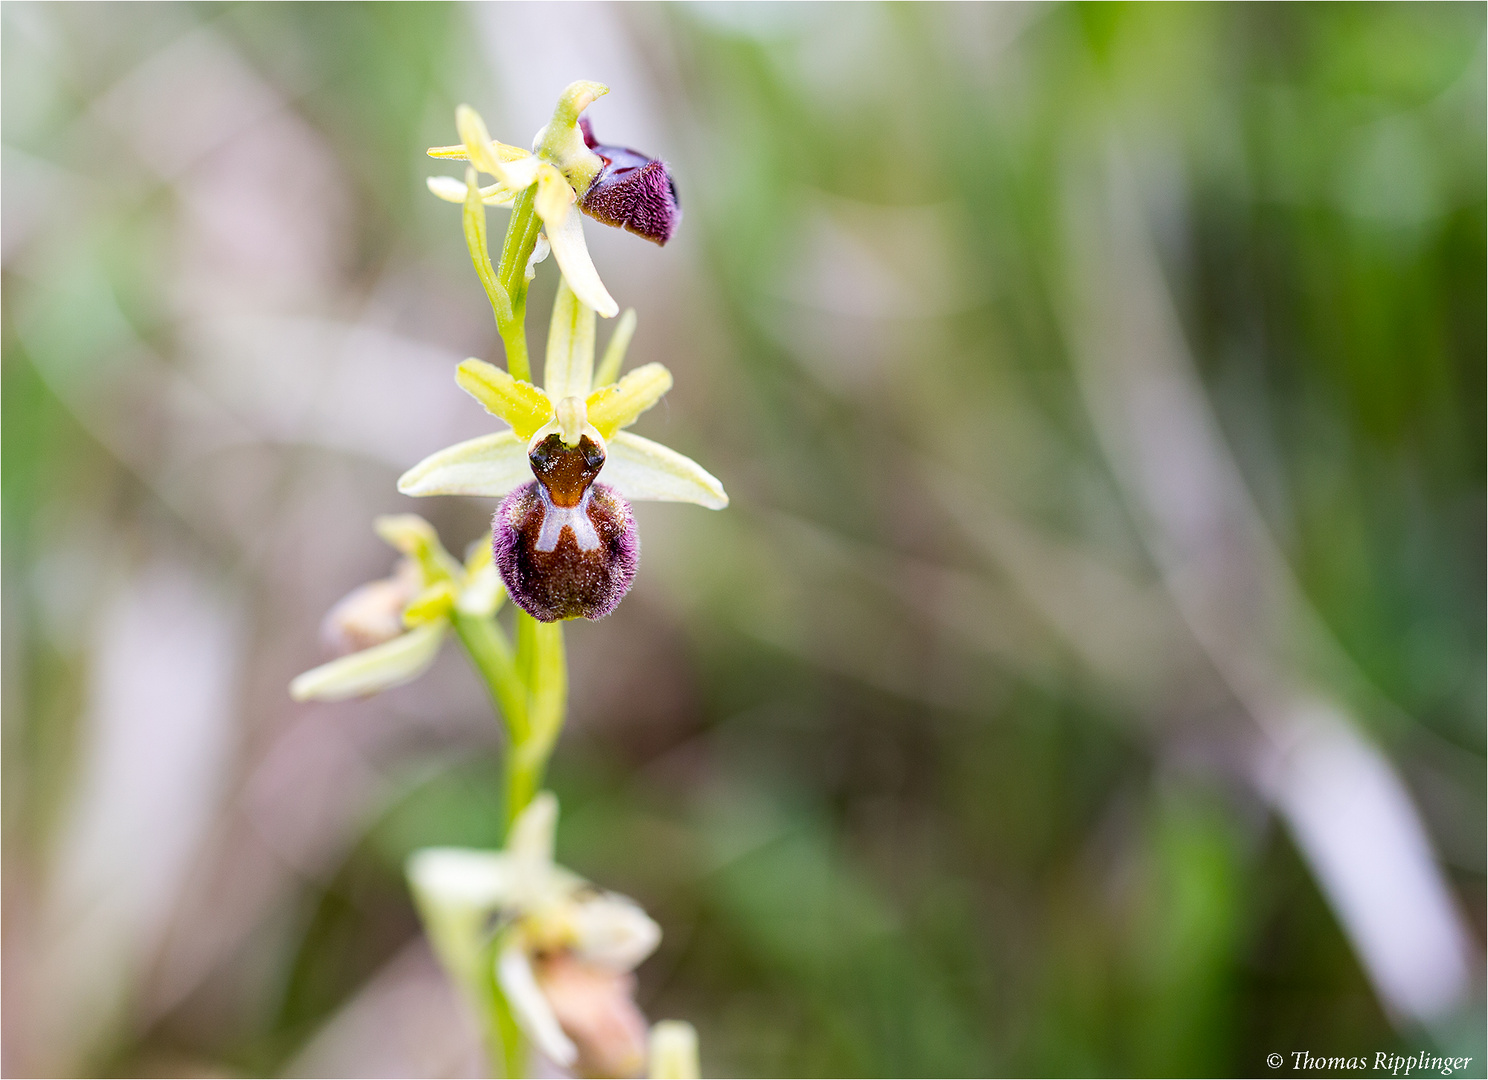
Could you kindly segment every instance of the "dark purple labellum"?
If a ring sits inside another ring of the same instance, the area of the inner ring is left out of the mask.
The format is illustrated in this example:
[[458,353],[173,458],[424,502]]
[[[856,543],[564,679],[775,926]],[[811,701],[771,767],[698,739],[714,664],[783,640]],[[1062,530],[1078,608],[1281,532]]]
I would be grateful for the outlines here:
[[544,623],[569,618],[599,619],[612,612],[630,588],[638,565],[639,543],[630,505],[606,485],[593,482],[604,462],[604,452],[586,436],[577,447],[566,447],[554,433],[533,449],[529,456],[537,479],[511,492],[500,505],[493,520],[493,551],[495,564],[513,602]]
[[673,235],[681,217],[676,188],[665,163],[631,149],[600,144],[594,138],[587,118],[581,118],[580,123],[587,144],[603,161],[602,169],[579,203],[585,213],[607,225],[624,229],[663,246]]

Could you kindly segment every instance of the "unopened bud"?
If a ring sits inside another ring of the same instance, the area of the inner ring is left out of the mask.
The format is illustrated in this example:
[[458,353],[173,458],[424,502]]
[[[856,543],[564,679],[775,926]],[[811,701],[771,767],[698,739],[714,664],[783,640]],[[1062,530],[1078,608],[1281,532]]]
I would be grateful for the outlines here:
[[691,1024],[684,1021],[664,1020],[657,1023],[651,1028],[649,1042],[649,1076],[654,1080],[696,1080],[700,1075],[697,1032]]
[[600,1077],[637,1077],[646,1063],[648,1024],[634,1001],[635,976],[583,963],[562,952],[543,960],[537,970],[537,980],[559,1023],[580,1051],[577,1069],[581,1075]]
[[420,589],[421,577],[416,562],[401,559],[392,577],[364,584],[345,596],[325,616],[321,629],[322,640],[329,650],[339,655],[363,650],[390,640],[404,632],[403,610]]

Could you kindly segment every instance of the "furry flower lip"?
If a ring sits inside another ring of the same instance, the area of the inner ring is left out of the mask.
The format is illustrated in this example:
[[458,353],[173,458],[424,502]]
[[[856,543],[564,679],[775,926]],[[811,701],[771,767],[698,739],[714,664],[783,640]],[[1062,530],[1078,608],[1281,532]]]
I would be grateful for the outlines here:
[[542,389],[478,359],[466,359],[457,370],[457,382],[492,414],[509,423],[510,430],[469,440],[431,455],[399,478],[399,490],[408,495],[469,495],[504,498],[493,520],[493,558],[507,592],[519,607],[544,623],[569,618],[599,618],[613,611],[630,587],[638,566],[639,542],[628,500],[684,501],[719,510],[729,502],[720,482],[694,461],[662,445],[624,431],[669,390],[673,379],[665,367],[652,362],[619,376],[634,323],[633,311],[625,313],[597,369],[594,362],[595,313],[565,282],[560,283],[549,332]]
[[632,149],[601,144],[596,140],[588,117],[580,117],[579,125],[586,144],[604,163],[600,173],[581,196],[579,205],[587,215],[607,225],[624,229],[660,245],[666,245],[682,219],[675,183],[665,163]]
[[535,444],[527,455],[536,480],[507,495],[493,518],[493,558],[517,605],[542,621],[576,618],[598,619],[613,611],[630,587],[639,563],[639,543],[629,505],[606,485],[594,483],[605,462],[605,451],[588,435],[580,435],[578,446],[567,446],[556,431]]

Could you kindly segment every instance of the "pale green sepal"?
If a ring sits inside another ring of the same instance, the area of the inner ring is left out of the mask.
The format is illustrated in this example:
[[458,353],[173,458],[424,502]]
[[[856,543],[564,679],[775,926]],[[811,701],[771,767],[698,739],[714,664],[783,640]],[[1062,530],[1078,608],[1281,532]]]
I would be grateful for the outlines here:
[[298,676],[290,685],[290,696],[298,701],[314,700],[337,701],[378,692],[413,680],[432,664],[448,625],[446,621],[440,620],[416,628],[390,641],[330,662]]
[[406,873],[417,897],[441,908],[469,907],[487,911],[507,905],[516,895],[514,873],[510,860],[501,852],[451,847],[423,848],[409,857]]
[[[455,177],[445,176],[430,176],[426,182],[431,193],[445,201],[458,204],[464,204],[468,191],[467,185]],[[510,206],[516,195],[499,183],[480,188],[482,202],[489,206]]]
[[604,318],[612,318],[619,312],[618,305],[605,288],[590,258],[582,230],[582,213],[566,213],[557,226],[546,223],[546,232],[555,258],[565,280],[578,298]]
[[428,177],[426,183],[430,192],[440,199],[453,203],[462,204],[465,200],[468,189],[465,183],[453,177],[441,175]]
[[515,431],[505,431],[460,443],[433,454],[412,468],[399,479],[398,491],[411,496],[456,495],[495,497],[503,495],[533,479],[524,441]]
[[544,380],[544,389],[550,401],[556,403],[570,397],[582,399],[589,395],[593,372],[595,329],[594,310],[578,299],[565,279],[560,282],[554,304],[547,346]]
[[607,458],[598,479],[614,488],[628,500],[674,501],[695,503],[711,509],[722,509],[728,505],[729,499],[720,482],[693,460],[664,446],[623,430],[607,441]]
[[664,1020],[651,1027],[648,1040],[648,1076],[653,1080],[697,1080],[700,1076],[700,1068],[697,1033],[692,1025],[684,1021]]
[[470,106],[462,104],[456,109],[456,125],[466,151],[466,158],[477,169],[493,176],[512,192],[520,191],[531,185],[537,178],[539,163],[536,158],[526,154],[511,160],[499,143],[491,139],[482,118]]
[[594,386],[602,388],[616,381],[637,325],[637,316],[634,308],[628,308],[622,315],[611,336],[602,359],[594,377]]
[[513,873],[507,858],[501,853],[454,848],[430,848],[417,851],[407,861],[405,872],[425,929],[443,966],[476,1003],[484,998],[483,984],[489,979],[482,966],[490,913],[510,903],[514,888]]
[[556,228],[561,224],[575,201],[574,191],[562,174],[552,165],[544,163],[537,170],[537,190],[534,201],[534,208],[547,227]]

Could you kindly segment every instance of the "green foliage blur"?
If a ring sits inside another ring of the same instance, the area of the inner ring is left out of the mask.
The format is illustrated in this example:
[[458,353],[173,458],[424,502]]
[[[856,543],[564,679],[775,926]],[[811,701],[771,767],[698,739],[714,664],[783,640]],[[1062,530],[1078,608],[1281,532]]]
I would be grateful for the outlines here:
[[[317,662],[313,614],[387,564],[365,532],[371,512],[424,512],[458,550],[491,509],[398,497],[395,464],[275,436],[218,473],[142,466],[70,389],[106,377],[145,428],[160,408],[113,319],[169,369],[183,368],[195,300],[165,283],[182,227],[170,177],[144,180],[87,132],[114,87],[174,41],[208,33],[276,93],[337,165],[337,317],[368,318],[460,353],[500,359],[454,214],[423,190],[459,101],[481,107],[497,137],[519,143],[546,118],[514,110],[520,78],[600,78],[613,92],[590,113],[604,142],[639,143],[605,110],[628,98],[676,173],[686,219],[666,252],[586,223],[601,276],[641,320],[630,363],[667,362],[678,388],[643,426],[703,463],[729,486],[730,509],[643,508],[641,583],[612,619],[571,630],[575,709],[549,778],[563,805],[559,860],[641,901],[666,931],[660,951],[639,972],[643,1008],[698,1025],[706,1074],[744,1076],[1259,1075],[1267,1052],[1371,1053],[1425,1037],[1391,1023],[1309,867],[1243,767],[1246,722],[1206,665],[1139,645],[1094,664],[1037,598],[1053,596],[1079,634],[1136,619],[1038,560],[1075,549],[1160,600],[1160,578],[1095,432],[1070,351],[1070,182],[1122,147],[1147,210],[1158,261],[1210,406],[1255,505],[1323,627],[1354,667],[1335,687],[1405,779],[1481,950],[1485,902],[1484,660],[1485,164],[1484,5],[564,5],[551,9],[413,4],[5,5],[4,96],[8,244],[3,334],[4,816],[7,1042],[46,904],[48,868],[78,794],[94,636],[58,628],[47,576],[74,572],[61,552],[79,530],[126,564],[158,551],[241,588],[242,731],[212,824],[208,879],[253,841],[240,812],[276,725],[304,716],[281,697],[289,676]],[[68,1066],[88,1075],[278,1075],[419,932],[400,869],[417,846],[500,842],[500,750],[466,672],[453,662],[401,694],[344,847],[317,871],[301,873],[175,997],[153,989],[164,961],[136,962],[114,1021]],[[20,236],[10,170],[17,154],[78,208]],[[973,525],[986,513],[1018,533],[1025,561],[991,551]],[[388,304],[387,284],[423,275],[443,299]],[[1435,1044],[1483,1049],[1482,1011]],[[86,627],[96,601],[81,570],[68,617]],[[538,343],[554,278],[546,265],[533,290]],[[42,279],[67,282],[58,316],[35,300]],[[278,533],[288,503],[324,514]],[[426,699],[460,722],[420,729]],[[359,705],[328,708],[356,731]]]

